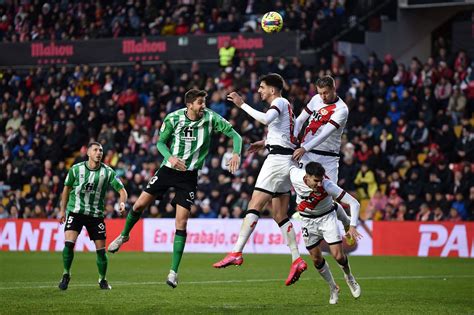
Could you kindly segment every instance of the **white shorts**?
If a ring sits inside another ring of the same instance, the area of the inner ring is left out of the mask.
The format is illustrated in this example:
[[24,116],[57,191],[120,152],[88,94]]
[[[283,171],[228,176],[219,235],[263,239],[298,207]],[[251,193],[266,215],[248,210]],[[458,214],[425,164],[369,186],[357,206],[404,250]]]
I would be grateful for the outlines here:
[[309,152],[308,152],[303,155],[300,161],[303,169],[310,162],[317,162],[321,164],[325,168],[326,174],[332,182],[337,183],[338,181],[338,177],[339,157],[321,155]]
[[291,188],[291,183],[290,179],[289,168],[291,164],[292,155],[287,155],[269,154],[263,164],[259,174],[257,178],[255,186],[255,190],[262,191],[271,194],[277,193],[282,194],[290,192]]
[[337,218],[336,213],[337,212],[333,211],[328,214],[321,217],[315,218],[309,218],[301,216],[302,226],[302,233],[306,248],[309,250],[317,246],[324,239],[329,245],[336,244],[342,242],[342,236],[339,227],[337,223]]

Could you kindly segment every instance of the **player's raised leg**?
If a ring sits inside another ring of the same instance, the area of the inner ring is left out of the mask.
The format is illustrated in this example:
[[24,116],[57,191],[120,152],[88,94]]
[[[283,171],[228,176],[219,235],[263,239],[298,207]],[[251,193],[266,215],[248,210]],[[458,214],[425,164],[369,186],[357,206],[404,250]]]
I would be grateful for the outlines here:
[[143,191],[142,192],[130,211],[129,211],[127,216],[126,221],[124,228],[121,233],[114,241],[109,244],[108,249],[109,252],[114,253],[118,251],[122,245],[128,241],[130,237],[129,236],[130,232],[134,226],[139,220],[144,209],[148,207],[155,199],[153,195],[147,192]]
[[290,250],[292,258],[292,263],[289,274],[285,283],[287,286],[292,284],[296,282],[299,278],[302,273],[307,269],[307,264],[300,256],[296,239],[296,237],[292,223],[288,217],[287,212],[290,198],[289,194],[282,194],[272,199],[273,217],[278,224],[281,230],[283,237],[287,244]]
[[272,194],[258,190],[254,190],[251,200],[249,203],[247,212],[241,226],[238,239],[233,248],[232,252],[230,253],[221,260],[212,265],[216,268],[224,268],[231,265],[241,265],[243,262],[242,251],[250,236],[254,230],[259,219],[261,210],[263,209],[267,202],[269,202],[272,198]]
[[189,218],[189,210],[182,206],[177,205],[176,210],[176,219],[175,223],[176,229],[174,241],[173,246],[173,253],[171,267],[166,283],[173,288],[176,288],[178,284],[178,269],[181,261],[185,246],[187,234],[186,230],[187,226],[187,222]]
[[347,255],[345,255],[343,251],[342,245],[340,242],[339,244],[329,245],[331,254],[336,260],[340,266],[344,273],[344,277],[353,297],[357,299],[361,294],[361,289],[355,278],[352,274],[349,264]]

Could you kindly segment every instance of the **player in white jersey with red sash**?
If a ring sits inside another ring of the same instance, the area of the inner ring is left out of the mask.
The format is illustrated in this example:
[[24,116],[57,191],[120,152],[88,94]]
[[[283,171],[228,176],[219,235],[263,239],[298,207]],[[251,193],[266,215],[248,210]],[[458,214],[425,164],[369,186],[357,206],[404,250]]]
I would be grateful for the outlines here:
[[303,170],[295,165],[290,167],[290,177],[297,196],[297,209],[301,215],[303,239],[316,268],[324,280],[328,282],[330,289],[330,304],[336,304],[338,300],[339,287],[335,282],[329,267],[323,256],[319,247],[320,242],[324,239],[329,246],[330,253],[338,263],[343,271],[345,279],[349,287],[354,298],[358,298],[361,292],[360,287],[351,272],[347,257],[344,253],[342,246],[342,236],[338,226],[336,215],[336,209],[342,207],[334,201],[346,203],[350,206],[351,218],[350,227],[347,233],[356,240],[362,236],[357,232],[356,228],[360,205],[357,200],[345,192],[345,191],[326,177],[324,168],[320,163],[314,162],[309,162]]
[[[300,167],[304,168],[306,164],[312,161],[321,163],[325,169],[326,173],[330,180],[337,184],[338,180],[338,172],[342,134],[348,118],[348,108],[344,101],[337,96],[334,79],[328,75],[319,79],[316,83],[318,94],[314,96],[303,110],[296,120],[294,132],[294,136],[298,136],[301,128],[305,122],[309,119],[308,125],[304,131],[300,146],[293,154],[293,158],[300,163]],[[337,217],[343,224],[347,231],[350,221],[342,207],[337,209]],[[353,240],[346,238],[349,245],[353,244]]]
[[281,94],[284,82],[282,77],[277,74],[269,74],[261,78],[258,91],[262,100],[270,104],[269,110],[265,113],[256,110],[244,103],[243,99],[235,92],[229,94],[228,99],[255,119],[269,127],[265,145],[270,150],[258,176],[245,218],[242,224],[238,239],[232,251],[223,259],[212,266],[221,268],[233,265],[241,265],[243,261],[242,251],[256,225],[262,210],[271,199],[273,211],[272,216],[279,226],[292,254],[292,263],[288,277],[285,284],[290,285],[298,280],[301,273],[308,267],[299,254],[293,227],[287,213],[290,195],[291,184],[288,170],[292,163],[292,155],[296,146],[296,140],[293,136],[294,118],[291,104]]

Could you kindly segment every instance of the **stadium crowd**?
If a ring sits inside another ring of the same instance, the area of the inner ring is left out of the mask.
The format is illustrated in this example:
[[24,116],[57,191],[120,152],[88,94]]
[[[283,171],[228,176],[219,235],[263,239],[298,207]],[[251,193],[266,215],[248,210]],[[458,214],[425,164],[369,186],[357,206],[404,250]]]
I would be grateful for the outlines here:
[[346,11],[345,0],[323,1],[243,1],[231,0],[225,1],[213,0],[149,1],[137,0],[119,1],[88,0],[84,1],[13,1],[8,4],[0,5],[0,41],[9,42],[23,42],[43,40],[68,40],[140,36],[159,36],[232,32],[259,32],[257,25],[262,14],[271,10],[279,12],[285,19],[285,30],[299,30],[303,48],[320,44],[348,19],[349,14],[356,9],[348,6],[349,12]]
[[[139,63],[131,67],[94,67],[88,66],[36,68],[26,71],[5,70],[0,72],[0,149],[1,153],[0,170],[0,218],[53,218],[57,216],[59,199],[68,166],[86,158],[85,145],[94,138],[104,146],[104,162],[112,166],[123,180],[132,204],[159,165],[162,159],[155,146],[163,118],[168,113],[184,106],[183,95],[189,88],[205,89],[208,93],[208,106],[229,120],[243,138],[246,145],[261,139],[266,128],[224,100],[231,90],[239,91],[251,106],[263,110],[257,91],[259,75],[271,72],[280,73],[287,81],[285,94],[297,115],[316,92],[315,81],[318,76],[330,73],[336,78],[338,94],[345,99],[350,112],[341,150],[339,185],[364,202],[362,217],[377,220],[448,220],[452,221],[474,219],[473,153],[474,149],[473,109],[474,99],[474,71],[464,51],[452,55],[442,46],[437,55],[423,62],[415,58],[407,67],[387,55],[381,60],[374,53],[365,62],[355,57],[346,64],[341,56],[333,55],[332,61],[322,57],[315,67],[307,67],[297,58],[289,59],[268,57],[265,62],[256,63],[254,59],[241,60],[234,69],[221,69],[214,73],[203,71],[196,61],[183,72],[165,63],[146,67]],[[233,177],[224,166],[232,154],[226,136],[214,135],[209,159],[201,173],[193,217],[208,218],[240,218],[246,209],[258,172],[266,153],[243,154],[241,170]],[[170,202],[173,196],[173,191],[163,201],[152,206],[144,215],[148,217],[174,217],[174,210]],[[107,196],[106,217],[117,217],[117,198],[111,191]]]

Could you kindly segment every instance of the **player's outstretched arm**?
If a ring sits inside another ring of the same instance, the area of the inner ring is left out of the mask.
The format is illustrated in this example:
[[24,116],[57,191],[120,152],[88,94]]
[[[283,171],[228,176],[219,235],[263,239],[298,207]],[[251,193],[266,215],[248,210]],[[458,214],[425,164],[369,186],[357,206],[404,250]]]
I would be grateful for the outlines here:
[[306,108],[305,107],[295,121],[294,134],[292,135],[296,138],[298,138],[298,136],[302,127],[311,114],[309,113],[308,112]]
[[331,134],[337,130],[337,127],[330,123],[327,123],[322,129],[320,134],[309,141],[309,142],[303,145],[307,152],[313,149],[325,141]]
[[71,193],[72,187],[70,186],[64,186],[63,193],[62,191],[61,198],[60,206],[59,219],[58,217],[60,224],[61,224],[65,222],[66,216],[66,207],[68,202],[70,191]]
[[128,198],[128,194],[125,188],[123,188],[119,190],[120,197],[119,200],[119,211],[120,215],[123,215],[126,209],[126,202]]
[[248,104],[244,103],[243,98],[239,94],[235,92],[231,92],[227,97],[227,101],[228,100],[232,102],[238,107],[242,109],[253,118],[263,124],[267,125],[271,123],[272,121],[278,117],[279,113],[276,109],[271,108],[265,113],[259,111],[254,109]]
[[310,151],[325,141],[337,128],[333,124],[327,123],[322,129],[321,133],[316,137],[315,137],[295,151],[293,155],[293,160],[294,158],[297,162],[306,152]]
[[232,174],[236,172],[240,165],[240,159],[242,147],[242,139],[241,137],[227,120],[218,114],[212,111],[209,112],[213,117],[212,121],[213,125],[213,129],[217,131],[222,133],[233,140],[233,155],[227,164],[229,170]]
[[349,205],[350,209],[350,216],[351,218],[349,231],[347,233],[351,236],[356,240],[360,239],[362,236],[356,229],[357,224],[359,216],[360,208],[360,203],[353,197],[336,184],[329,180],[324,180],[323,183],[324,188],[329,195],[331,195],[338,204],[336,205],[339,207],[343,207],[338,203],[343,203]]
[[247,153],[254,153],[259,151],[265,148],[265,140],[261,140],[254,142],[250,144],[249,148],[247,149]]
[[[358,240],[363,236],[358,232],[356,228],[360,210],[360,203],[353,197],[349,194],[344,191],[343,190],[343,195],[338,198],[338,202],[341,202],[350,206],[350,212],[351,220],[349,229],[347,232],[353,239]],[[337,207],[342,207],[339,203]]]
[[232,138],[233,142],[233,155],[232,157],[227,164],[230,173],[234,174],[237,170],[239,168],[241,159],[240,158],[242,146],[242,139],[240,135],[239,135],[232,127],[230,131],[228,131],[224,130],[224,134],[229,137]]

